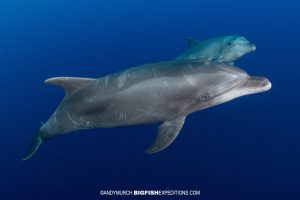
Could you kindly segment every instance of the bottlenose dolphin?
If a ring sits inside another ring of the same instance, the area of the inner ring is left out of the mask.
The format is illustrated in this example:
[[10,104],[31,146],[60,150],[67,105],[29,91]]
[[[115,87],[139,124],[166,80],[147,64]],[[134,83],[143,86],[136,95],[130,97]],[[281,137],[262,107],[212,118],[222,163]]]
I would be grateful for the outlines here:
[[233,62],[238,59],[244,55],[253,51],[256,49],[255,45],[250,43],[246,38],[242,36],[235,35],[233,36],[226,36],[218,37],[210,39],[200,42],[196,39],[189,37],[185,39],[189,47],[188,49],[178,56],[175,60],[187,60],[196,59],[201,60],[207,62],[218,62],[227,63],[233,65]]
[[44,82],[47,84],[52,84],[61,87],[65,90],[65,97],[51,117],[40,129],[23,160],[29,159],[36,151],[42,142],[67,133],[81,129],[104,128],[156,123],[163,122],[158,129],[158,134],[156,140],[152,146],[147,149],[147,153],[154,153],[163,150],[173,142],[183,126],[186,116],[194,112],[226,102],[238,97],[250,94],[257,93],[269,90],[271,87],[269,80],[263,77],[254,77],[250,76],[244,71],[238,68],[222,63],[205,63],[197,61],[170,61],[143,65],[112,74],[96,79],[85,78],[63,77],[50,78]]

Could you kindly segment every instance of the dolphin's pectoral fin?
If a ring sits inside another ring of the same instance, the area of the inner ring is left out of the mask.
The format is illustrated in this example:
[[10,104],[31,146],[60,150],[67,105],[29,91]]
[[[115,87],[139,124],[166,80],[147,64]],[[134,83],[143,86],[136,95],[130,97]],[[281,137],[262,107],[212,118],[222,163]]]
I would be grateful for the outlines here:
[[30,145],[26,154],[22,159],[23,160],[27,160],[33,156],[34,154],[38,149],[41,144],[42,144],[43,140],[41,136],[39,135],[35,137]]
[[175,119],[170,121],[166,121],[161,125],[160,125],[158,129],[158,134],[155,143],[146,150],[146,152],[150,154],[158,152],[165,149],[166,148],[173,142],[179,133],[182,128],[186,117],[185,116],[183,117],[179,117]]
[[199,41],[191,37],[188,37],[185,39],[188,46],[191,47],[192,47],[200,43]]
[[44,81],[44,83],[48,84],[52,84],[62,88],[65,90],[66,94],[70,94],[87,85],[94,81],[95,81],[95,79],[89,78],[85,78],[67,77],[54,77],[56,78],[51,78]]

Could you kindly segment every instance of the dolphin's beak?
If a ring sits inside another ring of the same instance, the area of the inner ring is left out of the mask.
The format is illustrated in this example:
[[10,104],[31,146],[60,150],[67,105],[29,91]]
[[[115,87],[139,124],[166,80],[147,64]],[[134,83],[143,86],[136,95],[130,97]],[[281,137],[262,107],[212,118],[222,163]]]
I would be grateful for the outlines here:
[[249,77],[248,81],[244,84],[244,88],[247,88],[249,90],[257,90],[257,92],[261,92],[266,91],[270,89],[271,89],[272,85],[270,81],[266,78],[265,77],[251,76],[253,77]]
[[255,44],[250,44],[251,46],[251,50],[254,51],[256,50],[256,48]]

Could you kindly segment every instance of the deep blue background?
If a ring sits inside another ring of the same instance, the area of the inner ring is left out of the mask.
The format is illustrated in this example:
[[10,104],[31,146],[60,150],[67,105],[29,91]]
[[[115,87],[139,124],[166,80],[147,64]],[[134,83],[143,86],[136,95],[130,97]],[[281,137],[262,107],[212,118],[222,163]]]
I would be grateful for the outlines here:
[[[0,85],[1,93],[0,106],[1,110],[0,155],[0,198],[12,200],[19,199],[100,199],[98,192],[102,189],[194,189],[201,190],[201,199],[300,199],[300,66],[299,62],[300,32],[300,4],[296,1],[264,1],[258,0],[250,1],[216,0],[210,1],[176,0],[146,0],[142,1],[124,0],[92,0],[78,1],[54,0],[50,1],[30,0],[0,0]],[[41,82],[49,77],[64,76],[97,77],[139,64],[172,59],[187,47],[183,39],[187,36],[193,36],[201,40],[228,34],[242,34],[257,45],[257,50],[238,61],[236,65],[246,70],[249,74],[266,76],[273,82],[273,88],[265,93],[243,97],[222,105],[196,113],[188,117],[181,133],[175,142],[163,152],[149,156],[143,152],[155,139],[157,125],[149,126],[82,131],[44,143],[32,159],[25,162],[20,161],[32,137],[38,130],[40,123],[47,120],[63,97],[63,90],[45,85]]]

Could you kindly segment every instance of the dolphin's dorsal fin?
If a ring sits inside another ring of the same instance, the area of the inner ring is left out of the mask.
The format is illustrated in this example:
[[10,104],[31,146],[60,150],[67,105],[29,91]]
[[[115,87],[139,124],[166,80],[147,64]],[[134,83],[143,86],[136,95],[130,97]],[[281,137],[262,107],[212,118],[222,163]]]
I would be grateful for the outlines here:
[[169,146],[176,138],[183,126],[186,117],[184,116],[182,117],[178,117],[172,120],[166,121],[161,125],[159,126],[156,140],[153,145],[146,150],[147,153],[152,154],[163,150]]
[[70,94],[87,85],[92,82],[96,80],[97,79],[87,78],[67,77],[54,77],[56,78],[51,78],[44,81],[44,83],[49,84],[55,85],[56,86],[61,87],[65,90],[66,94]]
[[191,47],[192,47],[200,43],[198,40],[191,37],[188,37],[185,39],[188,46]]

